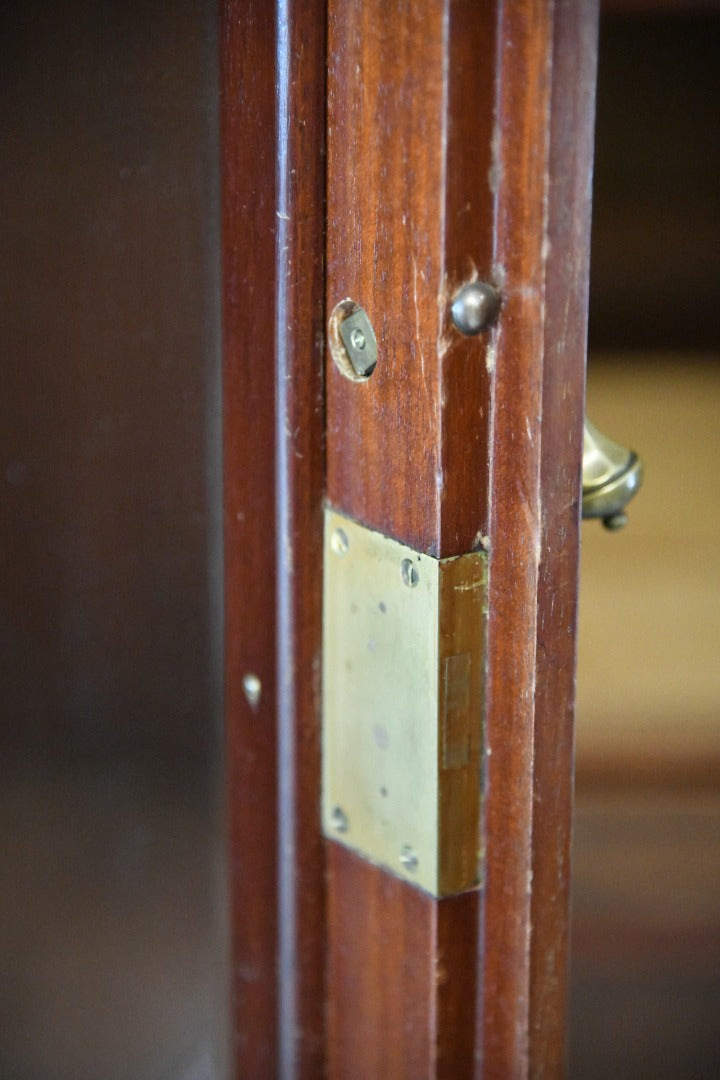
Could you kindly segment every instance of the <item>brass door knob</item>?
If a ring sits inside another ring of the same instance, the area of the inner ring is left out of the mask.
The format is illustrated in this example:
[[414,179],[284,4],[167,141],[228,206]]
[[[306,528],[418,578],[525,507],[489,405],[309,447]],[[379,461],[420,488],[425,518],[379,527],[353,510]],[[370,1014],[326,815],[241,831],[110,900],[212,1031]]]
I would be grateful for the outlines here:
[[619,529],[627,523],[625,507],[634,496],[641,485],[643,477],[643,465],[636,453],[619,445],[603,434],[586,418],[584,425],[584,440],[582,470],[582,518],[600,518],[607,529]]

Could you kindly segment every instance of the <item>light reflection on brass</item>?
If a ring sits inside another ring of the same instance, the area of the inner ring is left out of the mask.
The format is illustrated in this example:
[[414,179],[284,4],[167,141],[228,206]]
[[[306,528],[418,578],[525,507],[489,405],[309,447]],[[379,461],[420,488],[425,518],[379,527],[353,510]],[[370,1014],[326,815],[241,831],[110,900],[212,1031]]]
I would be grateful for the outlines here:
[[[326,515],[324,582],[323,705],[323,824],[325,835],[436,897],[479,887],[482,876],[481,808],[487,593],[487,554],[479,551],[440,560],[416,551],[328,508]],[[346,540],[341,558],[333,540],[341,531]]]
[[582,470],[582,518],[601,518],[606,528],[615,529],[622,527],[627,521],[625,507],[641,486],[643,475],[643,465],[636,453],[616,443],[602,433],[586,418],[584,425],[584,440]]

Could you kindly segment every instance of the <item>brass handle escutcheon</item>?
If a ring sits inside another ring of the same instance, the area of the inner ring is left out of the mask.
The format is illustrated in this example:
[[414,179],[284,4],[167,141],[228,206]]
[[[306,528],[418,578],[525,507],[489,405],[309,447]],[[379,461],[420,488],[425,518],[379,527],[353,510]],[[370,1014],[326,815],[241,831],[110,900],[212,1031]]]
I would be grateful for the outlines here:
[[584,425],[584,438],[582,472],[582,518],[600,518],[607,529],[619,529],[627,523],[625,508],[641,486],[643,477],[643,465],[636,453],[618,444],[603,434],[586,418]]

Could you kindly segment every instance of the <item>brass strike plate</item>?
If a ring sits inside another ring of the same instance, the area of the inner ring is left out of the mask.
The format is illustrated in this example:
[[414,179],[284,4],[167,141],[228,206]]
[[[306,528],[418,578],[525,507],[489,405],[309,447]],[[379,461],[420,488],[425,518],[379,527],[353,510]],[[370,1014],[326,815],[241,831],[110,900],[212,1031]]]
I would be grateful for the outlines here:
[[476,888],[481,882],[481,813],[487,583],[487,557],[481,552],[440,560],[415,551],[328,508],[325,519],[323,658],[323,827],[325,834],[437,897]]

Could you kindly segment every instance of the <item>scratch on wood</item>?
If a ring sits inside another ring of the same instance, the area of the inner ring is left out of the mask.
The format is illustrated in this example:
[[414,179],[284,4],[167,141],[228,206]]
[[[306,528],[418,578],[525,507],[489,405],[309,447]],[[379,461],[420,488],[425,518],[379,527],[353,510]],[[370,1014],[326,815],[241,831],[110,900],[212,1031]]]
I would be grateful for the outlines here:
[[491,142],[491,163],[488,173],[488,183],[490,191],[493,195],[497,195],[500,188],[502,173],[502,168],[500,151],[501,143],[501,133],[500,126],[497,122],[494,126]]
[[417,280],[418,271],[416,258],[413,255],[413,296],[415,311],[416,336],[420,353],[421,370],[423,378],[423,382],[425,382],[425,361],[424,350],[421,332],[419,307],[418,303]]
[[471,582],[459,583],[454,586],[454,591],[460,591],[462,592],[475,590],[479,588],[484,588],[485,584],[484,580],[477,580]]
[[438,360],[441,362],[448,351],[452,343],[452,339],[451,334],[444,334],[443,330],[445,323],[445,315],[450,302],[451,292],[451,288],[446,275],[444,275],[442,280],[437,299],[438,306],[437,343],[436,347]]

